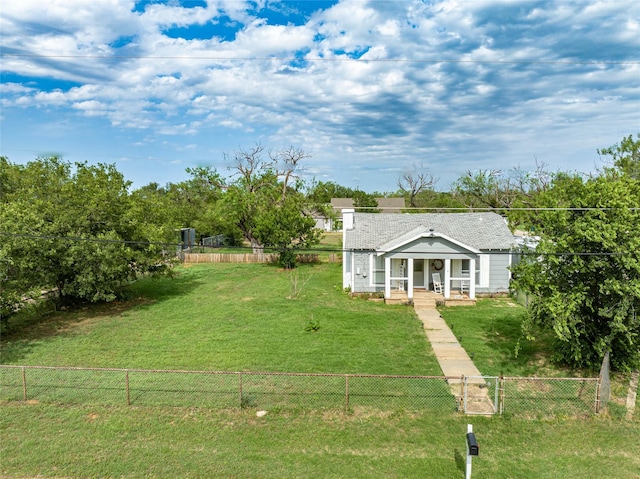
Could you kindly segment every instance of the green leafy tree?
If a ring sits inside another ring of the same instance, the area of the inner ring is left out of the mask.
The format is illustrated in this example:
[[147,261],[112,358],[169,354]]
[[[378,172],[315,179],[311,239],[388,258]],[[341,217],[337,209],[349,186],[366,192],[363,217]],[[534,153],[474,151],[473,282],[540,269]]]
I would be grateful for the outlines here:
[[565,210],[545,211],[542,217],[542,238],[533,255],[528,256],[514,268],[514,286],[529,292],[532,297],[528,318],[524,324],[525,331],[531,338],[536,327],[553,331],[556,340],[555,349],[557,358],[572,366],[598,368],[606,351],[611,351],[612,365],[619,370],[637,367],[640,363],[640,239],[640,227],[640,181],[613,168],[596,177],[584,180],[575,175],[559,175],[544,199],[549,202],[557,192],[555,204],[569,208]]
[[162,243],[167,240],[166,231],[147,227],[147,217],[136,206],[128,192],[129,184],[113,165],[88,165],[84,163],[71,164],[56,157],[38,159],[23,166],[2,162],[3,179],[2,207],[0,213],[0,231],[2,238],[0,249],[1,273],[5,279],[2,304],[11,303],[17,294],[21,300],[25,299],[24,293],[30,290],[45,291],[56,290],[59,302],[96,301],[110,301],[115,299],[120,286],[142,274],[168,272],[170,268],[167,248]]
[[381,211],[378,208],[378,202],[375,195],[365,192],[358,189],[353,191],[352,197],[355,210],[359,212],[378,213]]
[[319,243],[321,232],[314,227],[316,222],[309,213],[324,206],[309,201],[303,192],[304,186],[298,175],[303,160],[309,156],[306,152],[292,147],[287,149],[269,153],[266,159],[264,146],[257,145],[247,150],[241,149],[235,152],[233,172],[234,180],[230,182],[222,199],[218,204],[218,215],[241,231],[242,235],[250,244],[255,254],[261,252],[266,248],[273,248],[279,252],[281,264],[286,267],[293,267],[295,257],[294,250]]
[[516,199],[518,194],[517,190],[513,183],[512,179],[500,170],[479,170],[474,172],[469,171],[453,183],[452,190],[456,199],[470,209],[479,208],[483,209],[490,208],[497,209],[510,208]]
[[320,204],[325,203],[330,203],[332,198],[352,198],[355,190],[351,188],[336,184],[335,182],[325,182],[319,181],[312,184],[307,193],[307,198],[314,203]]
[[632,135],[624,137],[620,144],[616,144],[608,148],[598,150],[599,155],[610,156],[613,162],[613,167],[622,173],[628,175],[637,180],[640,180],[640,133],[637,133],[635,142]]

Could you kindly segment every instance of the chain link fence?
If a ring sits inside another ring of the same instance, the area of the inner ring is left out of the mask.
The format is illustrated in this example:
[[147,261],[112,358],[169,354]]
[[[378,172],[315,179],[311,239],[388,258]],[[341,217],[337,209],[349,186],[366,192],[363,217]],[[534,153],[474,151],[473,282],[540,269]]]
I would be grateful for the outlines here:
[[525,377],[504,377],[500,379],[499,400],[499,413],[536,418],[540,418],[560,416],[572,416],[570,417],[596,414],[599,410],[599,378],[547,378]]
[[[450,412],[460,411],[472,413],[466,410],[472,396],[479,397],[465,390],[471,385],[478,387],[485,383],[469,382],[460,377],[334,374],[271,373],[79,368],[0,365],[0,401],[33,401],[70,404],[82,404],[193,407],[217,409],[245,408],[268,409],[308,409],[359,410],[363,409]],[[597,410],[598,378],[575,379],[553,378],[486,378],[486,384],[495,384],[484,393],[494,406],[482,413],[487,414],[499,413],[529,417],[594,414]]]
[[219,409],[233,408],[288,409],[348,409],[367,407],[385,410],[416,410],[455,411],[457,403],[448,386],[447,378],[428,376],[392,376],[320,374],[147,370],[102,369],[92,368],[66,368],[27,366],[0,366],[0,399],[7,401],[35,401],[71,404],[123,404],[145,406],[201,407]]

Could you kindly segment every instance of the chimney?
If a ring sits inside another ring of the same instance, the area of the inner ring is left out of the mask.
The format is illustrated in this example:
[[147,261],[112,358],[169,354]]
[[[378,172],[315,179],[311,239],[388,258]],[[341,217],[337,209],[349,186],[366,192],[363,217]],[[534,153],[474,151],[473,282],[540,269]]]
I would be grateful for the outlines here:
[[354,217],[355,209],[343,209],[342,212],[343,231],[349,230],[352,230],[354,227]]

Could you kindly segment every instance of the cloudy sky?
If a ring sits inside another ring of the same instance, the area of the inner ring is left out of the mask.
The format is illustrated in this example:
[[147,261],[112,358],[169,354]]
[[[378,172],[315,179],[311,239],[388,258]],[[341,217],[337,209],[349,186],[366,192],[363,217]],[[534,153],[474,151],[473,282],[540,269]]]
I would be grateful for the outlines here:
[[225,154],[259,143],[274,150],[292,145],[313,155],[306,163],[306,177],[372,191],[396,191],[396,179],[416,166],[439,178],[440,190],[470,169],[534,169],[537,160],[553,170],[589,171],[603,164],[595,151],[640,131],[640,3],[636,0],[379,0],[301,1],[279,0],[24,0],[3,2],[0,12],[2,93],[0,153],[21,164],[41,155],[58,154],[71,161],[114,163],[137,186],[186,179],[185,167],[208,164],[227,175]]

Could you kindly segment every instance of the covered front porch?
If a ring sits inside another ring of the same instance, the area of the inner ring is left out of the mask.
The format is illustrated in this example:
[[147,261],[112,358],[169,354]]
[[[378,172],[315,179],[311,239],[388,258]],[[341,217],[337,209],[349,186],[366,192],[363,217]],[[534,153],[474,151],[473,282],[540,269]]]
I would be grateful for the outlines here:
[[467,254],[460,258],[440,257],[435,258],[395,257],[391,255],[384,255],[384,296],[387,303],[413,302],[417,294],[424,298],[424,293],[430,293],[438,302],[453,304],[457,303],[466,304],[475,303],[476,295],[476,259]]
[[381,246],[375,252],[375,271],[378,276],[378,285],[384,273],[384,300],[392,300],[392,291],[407,293],[407,302],[413,302],[416,291],[432,291],[441,296],[444,301],[475,301],[477,286],[488,280],[487,264],[481,265],[482,252],[474,247],[429,229],[418,228]]

